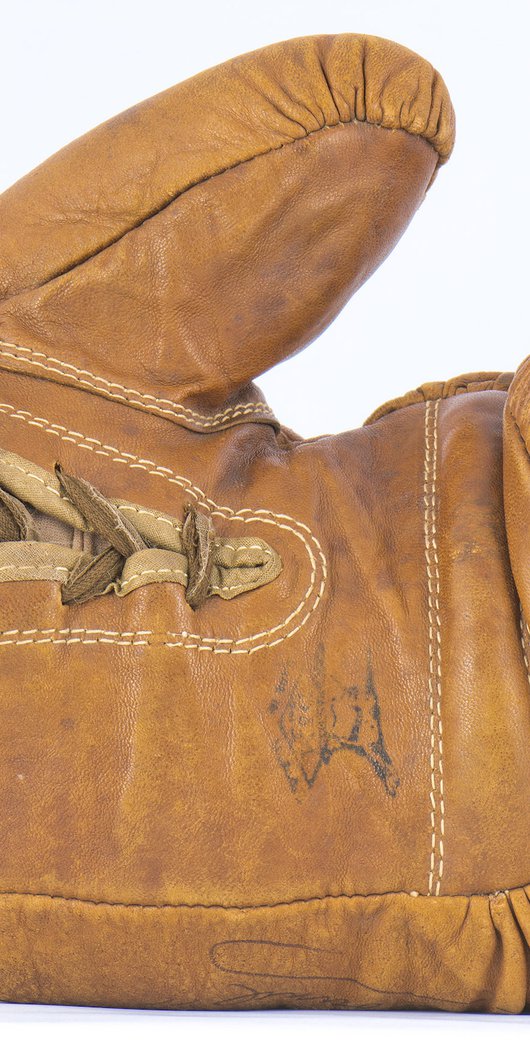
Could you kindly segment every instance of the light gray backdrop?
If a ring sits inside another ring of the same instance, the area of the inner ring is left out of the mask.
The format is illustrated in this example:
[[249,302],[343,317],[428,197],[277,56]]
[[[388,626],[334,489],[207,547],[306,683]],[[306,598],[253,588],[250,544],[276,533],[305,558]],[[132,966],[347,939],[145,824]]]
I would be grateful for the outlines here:
[[198,71],[241,52],[294,36],[325,32],[367,32],[389,37],[409,46],[437,65],[450,89],[457,114],[457,146],[398,248],[322,337],[303,354],[263,376],[261,384],[281,420],[308,436],[357,426],[377,404],[429,379],[443,379],[468,370],[510,370],[530,352],[527,247],[530,226],[528,122],[530,9],[529,0],[472,0],[300,0],[171,2],[167,0],[41,0],[16,4],[0,1],[2,40],[0,71],[2,98],[1,118],[0,189],[5,188],[61,146],[126,107]]

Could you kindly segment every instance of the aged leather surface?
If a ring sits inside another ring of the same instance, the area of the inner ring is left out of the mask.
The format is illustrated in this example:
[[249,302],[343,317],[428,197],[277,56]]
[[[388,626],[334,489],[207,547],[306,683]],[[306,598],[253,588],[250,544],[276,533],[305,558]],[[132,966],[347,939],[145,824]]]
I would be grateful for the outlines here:
[[278,423],[252,378],[317,335],[397,242],[452,147],[455,121],[445,85],[427,62],[389,41],[346,35],[295,40],[238,58],[142,104],[70,145],[0,197],[0,446],[50,471],[59,464],[103,493],[183,520],[189,503],[210,517],[217,536],[264,538],[282,559],[276,580],[230,600],[212,596],[191,609],[182,585],[159,583],[66,606],[54,581],[1,582],[0,710],[0,996],[5,1000],[182,1007],[410,1007],[517,1012],[528,1003],[529,880],[530,594],[526,538],[529,509],[529,366],[424,385],[345,434],[305,440]]

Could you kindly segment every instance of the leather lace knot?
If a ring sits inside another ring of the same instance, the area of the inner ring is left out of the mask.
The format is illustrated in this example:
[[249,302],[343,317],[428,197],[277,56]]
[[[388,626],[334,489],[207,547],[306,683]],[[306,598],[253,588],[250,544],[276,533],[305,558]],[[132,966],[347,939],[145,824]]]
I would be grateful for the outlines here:
[[186,601],[195,610],[207,598],[214,557],[214,549],[215,531],[210,517],[200,512],[193,505],[188,505],[185,510],[185,517],[182,529],[182,544],[188,560],[188,583],[185,594]]
[[70,573],[61,591],[62,599],[65,604],[82,603],[106,592],[110,585],[120,576],[125,560],[136,552],[149,547],[139,532],[117,507],[89,482],[66,473],[58,462],[55,471],[64,495],[70,500],[95,533],[109,541],[109,546],[96,555],[83,555]]

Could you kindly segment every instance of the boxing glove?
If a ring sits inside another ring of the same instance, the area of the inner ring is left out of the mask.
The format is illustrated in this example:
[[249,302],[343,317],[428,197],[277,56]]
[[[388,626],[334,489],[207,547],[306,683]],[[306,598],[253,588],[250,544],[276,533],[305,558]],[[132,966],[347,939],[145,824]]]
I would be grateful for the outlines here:
[[404,48],[378,38],[344,35],[293,40],[254,52],[199,75],[124,113],[62,150],[0,197],[0,688],[0,998],[12,1001],[183,1008],[336,1007],[522,1011],[528,1003],[529,878],[530,594],[526,539],[530,484],[528,464],[530,362],[515,372],[486,372],[422,386],[376,411],[360,429],[307,440],[280,424],[253,379],[315,338],[393,248],[452,149],[455,120],[446,87],[430,65]]

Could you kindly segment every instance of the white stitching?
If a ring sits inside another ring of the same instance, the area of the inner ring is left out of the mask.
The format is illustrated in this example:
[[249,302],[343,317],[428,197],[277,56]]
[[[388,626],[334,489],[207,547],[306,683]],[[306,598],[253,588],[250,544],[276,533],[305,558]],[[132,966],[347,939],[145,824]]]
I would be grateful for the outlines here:
[[234,552],[243,551],[257,550],[261,551],[265,555],[271,555],[270,551],[261,545],[254,544],[252,545],[242,545],[236,546],[229,544],[219,544],[218,547],[221,550],[230,550]]
[[[223,638],[210,638],[187,632],[185,634],[186,638],[195,639],[205,644],[231,644],[238,645],[258,640],[265,635],[269,636],[283,629],[302,609],[311,595],[314,588],[317,574],[317,569],[313,553],[303,535],[297,532],[294,528],[288,527],[269,519],[258,519],[258,521],[277,525],[281,528],[286,529],[302,540],[307,550],[312,569],[309,587],[304,597],[297,608],[293,610],[286,620],[264,632],[260,632],[256,634],[237,639]],[[322,579],[320,587],[312,607],[297,630],[302,626],[320,601],[327,576],[327,564],[316,538],[311,533],[311,538],[316,544],[322,564]],[[183,634],[168,633],[172,637],[179,636]],[[254,521],[251,517],[243,521]]]
[[27,639],[15,640],[0,640],[0,647],[7,646],[18,646],[32,644],[94,644],[98,643],[115,645],[120,646],[147,646],[152,642],[142,639],[124,640],[101,637],[88,638],[80,637],[54,638],[55,637],[32,637]]
[[[149,569],[143,570],[130,576],[119,584],[119,588],[122,589],[133,581],[148,575],[160,574],[171,575],[178,581],[178,575],[182,575],[184,572],[179,571],[178,568],[161,568],[159,569]],[[253,587],[251,583],[241,583],[235,585],[223,586],[211,583],[210,588],[211,591],[216,590],[221,593],[231,591],[237,589],[245,589]],[[25,569],[23,568],[4,568],[0,567],[0,571],[8,569]],[[67,568],[55,568],[60,571]],[[30,569],[41,569],[39,568],[27,568]],[[175,634],[167,634],[172,636]]]
[[[217,426],[225,422],[247,416],[254,412],[274,414],[266,402],[240,404],[229,407],[212,416],[208,416],[170,400],[141,392],[105,378],[36,350],[0,339],[0,357],[7,358],[29,364],[36,364],[40,369],[66,378],[73,379],[81,385],[108,397],[128,403],[136,407],[190,423],[196,426]],[[95,382],[102,382],[108,387],[118,389],[124,393],[118,394],[103,387],[97,386]],[[45,363],[34,362],[33,358],[42,358]],[[46,362],[52,362],[63,367],[57,368]],[[31,357],[22,357],[20,353],[30,353]],[[61,368],[68,368],[73,370],[66,372]],[[87,379],[80,378],[84,375],[91,377]],[[127,396],[136,394],[136,398]],[[167,409],[160,406],[169,405]],[[19,353],[10,352],[16,349]]]
[[1,632],[0,636],[30,636],[36,634],[77,634],[81,633],[94,634],[103,634],[107,637],[120,637],[153,636],[153,630],[129,631],[112,631],[98,628],[70,627],[61,628],[57,627],[52,627],[45,629],[14,629]]
[[[18,464],[8,460],[4,457],[0,457],[0,463],[1,463],[18,471],[29,478],[34,479],[43,485],[45,489],[52,493],[68,504],[73,506],[71,501],[66,497],[62,495],[59,489],[46,482],[42,477],[25,469]],[[161,522],[171,526],[173,529],[182,530],[182,524],[177,521],[161,515],[157,515],[150,511],[133,504],[117,504],[119,510],[135,512],[137,514],[147,516],[152,520]],[[258,548],[261,546],[249,546],[252,548]],[[224,547],[229,548],[233,546],[228,545]]]
[[[131,469],[137,469],[166,480],[181,487],[195,499],[198,506],[204,507],[213,515],[230,521],[259,522],[271,524],[292,534],[301,540],[307,552],[311,567],[310,583],[303,598],[295,609],[279,625],[239,639],[202,637],[184,630],[177,632],[169,631],[166,635],[172,638],[182,637],[201,643],[201,650],[229,652],[235,654],[250,654],[262,647],[274,647],[301,629],[320,602],[327,580],[327,562],[319,541],[305,524],[284,513],[275,513],[266,509],[241,509],[236,512],[228,506],[218,506],[198,487],[193,486],[190,480],[178,475],[171,469],[156,465],[153,461],[123,452],[96,439],[88,439],[81,432],[71,431],[61,425],[51,423],[43,417],[35,417],[28,411],[18,410],[12,405],[1,403],[0,413],[60,437],[64,440],[110,459],[114,462],[125,463]],[[274,641],[243,649],[235,647],[268,637],[288,626],[303,610],[315,590],[318,571],[314,554],[306,534],[313,543],[319,558],[321,569],[320,583],[311,607],[301,621],[290,631]],[[168,648],[181,646],[189,648],[197,645],[176,641],[167,644]],[[213,647],[220,644],[234,646],[221,649]],[[79,439],[94,443],[94,445],[82,443]]]
[[0,339],[0,346],[31,354],[47,361],[51,361],[63,367],[71,369],[78,374],[87,376],[97,382],[102,382],[107,385],[142,398],[163,404],[167,404],[174,409],[192,413],[202,419],[214,420],[228,412],[234,412],[244,409],[262,409],[271,411],[267,403],[263,402],[238,404],[234,406],[230,406],[213,416],[209,417],[204,415],[181,404],[176,403],[169,399],[159,397],[126,387],[119,383],[108,380],[104,377],[96,375],[71,363],[62,361],[50,355],[45,354],[32,348],[26,347]]
[[129,511],[134,512],[139,515],[144,515],[155,521],[161,522],[171,526],[173,529],[180,530],[182,529],[182,523],[161,515],[156,515],[152,512],[135,505],[128,503],[130,504],[119,504],[115,506],[121,511]]
[[[14,629],[0,633],[0,646],[36,644],[89,644],[102,643],[109,644],[140,646],[148,645],[150,641],[146,639],[137,639],[152,636],[152,630],[138,631],[113,631],[100,629],[82,628],[63,628],[53,627],[46,629],[32,629],[26,630]],[[17,637],[21,639],[5,639]]]
[[[130,503],[128,504],[118,504],[116,507],[121,511],[129,511],[137,514],[146,516],[153,520],[167,524],[178,531],[182,531],[182,523],[161,515],[155,515],[150,511],[139,506]],[[217,551],[233,551],[233,552],[257,550],[265,557],[271,557],[272,553],[266,546],[257,544],[235,546],[231,544],[216,542],[215,545]]]
[[[99,643],[111,645],[126,646],[152,646],[155,642],[148,639],[137,639],[140,637],[149,635],[152,631],[139,631],[118,633],[114,631],[81,629],[47,630],[34,629],[27,631],[12,630],[0,633],[0,646],[17,646],[33,644],[87,644],[91,645]],[[273,648],[295,634],[305,623],[310,616],[310,611],[305,617],[300,627],[296,627],[287,634],[271,642],[264,642],[249,649],[219,648],[197,643],[190,643],[186,641],[176,642],[161,642],[161,646],[170,648],[181,647],[189,650],[208,651],[214,654],[251,654],[265,648]],[[105,634],[101,636],[94,635],[90,637],[82,636],[42,636],[50,633],[79,634]],[[18,635],[22,639],[7,639],[14,634]],[[122,639],[126,637],[132,638],[128,640]]]
[[[151,461],[125,452],[119,457],[111,456],[108,450],[113,453],[121,453],[121,451],[96,439],[87,439],[102,447],[95,450],[92,445],[84,445],[75,439],[86,437],[79,432],[66,432],[76,437],[68,437],[64,432],[68,430],[59,424],[51,424],[48,429],[43,425],[50,422],[42,417],[27,418],[33,415],[25,410],[16,410],[12,405],[0,404],[0,411],[14,419],[20,419],[45,431],[59,436],[73,444],[110,458],[113,462],[126,463],[132,469],[143,470],[152,475],[165,478],[169,482],[179,485],[196,500],[197,504],[206,508],[213,514],[231,521],[236,520],[247,522],[258,521],[275,525],[290,532],[302,541],[307,551],[312,568],[310,584],[304,597],[298,606],[283,622],[269,630],[236,640],[220,638],[203,638],[185,631],[177,634],[169,632],[168,636],[179,636],[183,634],[210,643],[233,643],[237,645],[258,639],[276,632],[285,627],[303,608],[313,591],[317,572],[313,552],[303,533],[299,533],[294,527],[281,524],[278,519],[285,519],[307,532],[314,543],[319,555],[322,567],[322,581],[311,613],[320,601],[327,577],[327,563],[320,544],[306,525],[285,514],[273,513],[266,509],[242,509],[237,512],[227,506],[215,507],[215,502],[209,498],[198,487],[194,487],[190,480],[176,475],[171,469],[156,465]],[[260,517],[264,515],[276,515],[276,518],[269,519]],[[6,413],[5,408],[14,410]]]
[[[442,686],[441,653],[441,625],[439,599],[440,592],[439,565],[436,538],[436,492],[438,435],[437,430],[440,399],[435,402],[427,401],[425,407],[424,511],[425,552],[428,587],[429,649],[430,770],[431,774],[430,802],[431,806],[431,844],[428,894],[439,894],[443,874],[444,854],[445,812],[443,778],[443,733],[441,709]],[[439,776],[438,788],[439,792],[438,807],[437,797],[436,768]],[[437,838],[437,815],[440,819],[438,843]],[[432,409],[432,446],[430,435]],[[438,849],[438,868],[436,868],[437,845]]]
[[147,575],[160,574],[174,575],[176,579],[178,574],[183,574],[175,568],[162,568],[158,569],[148,569],[144,570],[140,573],[134,574],[118,584],[121,590],[131,582]]
[[0,463],[1,463],[18,471],[27,477],[34,479],[40,483],[50,492],[60,497],[61,495],[59,489],[47,484],[43,478],[36,474],[28,471],[17,464],[2,457],[0,457]]

